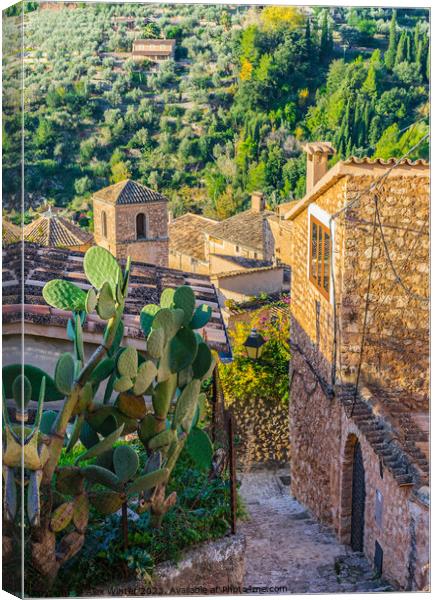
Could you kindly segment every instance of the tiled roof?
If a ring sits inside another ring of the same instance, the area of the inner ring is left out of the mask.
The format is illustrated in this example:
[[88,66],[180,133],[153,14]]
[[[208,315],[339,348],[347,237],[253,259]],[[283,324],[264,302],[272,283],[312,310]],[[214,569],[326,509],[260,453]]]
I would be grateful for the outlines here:
[[[46,282],[56,278],[62,278],[73,282],[86,291],[90,286],[83,272],[83,261],[84,253],[71,250],[48,248],[24,242],[24,299],[21,295],[21,286],[19,282],[21,269],[21,244],[12,244],[3,249],[3,325],[20,322],[23,301],[25,322],[39,325],[65,328],[70,315],[68,311],[58,310],[48,306],[42,296],[42,290]],[[139,324],[139,314],[145,304],[158,303],[162,290],[168,287],[174,288],[187,283],[193,288],[198,304],[205,303],[212,307],[212,318],[204,330],[205,337],[212,348],[227,356],[230,351],[226,332],[218,302],[215,289],[208,276],[190,273],[147,264],[132,262],[129,292],[125,308],[125,324],[127,338],[140,341],[145,338]],[[96,314],[88,315],[84,329],[85,334],[104,332],[105,323]]]
[[164,196],[139,183],[129,179],[128,179],[107,187],[95,192],[94,197],[116,205],[135,204],[140,204],[158,202],[167,202],[167,198]]
[[210,229],[208,233],[213,237],[251,248],[255,250],[264,251],[265,229],[268,225],[267,223],[268,217],[275,216],[274,212],[266,210],[259,212],[250,210],[239,213],[225,220],[218,223]]
[[20,241],[22,236],[21,233],[21,228],[9,221],[3,218],[2,223],[2,245],[6,245]]
[[218,256],[222,260],[232,263],[236,266],[245,269],[255,269],[268,267],[272,266],[271,261],[249,258],[241,256],[226,255],[219,254],[211,256]]
[[169,50],[170,49],[176,45],[176,40],[174,39],[138,39],[134,40],[134,46],[138,44],[146,44],[150,46],[161,46],[163,45],[168,46]]
[[215,278],[221,278],[219,279],[229,278],[242,275],[248,275],[250,276],[257,273],[279,269],[283,269],[283,266],[279,265],[275,266],[276,265],[268,265],[270,266],[245,269],[236,269],[232,271],[226,271],[215,273],[210,277]]
[[170,252],[172,251],[189,256],[201,261],[206,261],[205,250],[205,233],[218,222],[192,213],[187,213],[173,220],[169,225],[169,246]]
[[325,153],[330,155],[335,153],[335,150],[330,142],[315,142],[311,143],[308,143],[303,146],[304,151],[310,154]]
[[398,161],[394,158],[387,159],[389,160],[351,157],[338,162],[324,174],[311,191],[307,193],[301,200],[289,204],[289,210],[282,216],[286,220],[293,220],[314,201],[343,177],[353,177],[362,175],[362,174],[376,178],[381,176],[394,177],[402,176],[423,177],[429,177],[429,163],[421,158],[415,161],[405,159]]
[[[385,165],[389,166],[393,165],[397,163],[398,159],[392,157],[388,159],[364,157],[360,158],[352,156],[342,161],[345,164],[354,164],[359,165],[363,164],[370,165]],[[399,167],[401,165],[416,166],[414,165],[428,166],[429,162],[423,159],[418,159],[414,161],[407,158],[398,162]]]
[[42,214],[39,218],[24,227],[24,236],[25,240],[49,247],[63,247],[80,246],[91,242],[93,238],[92,234],[83,230],[78,226],[69,221],[67,218],[56,215],[50,210]]

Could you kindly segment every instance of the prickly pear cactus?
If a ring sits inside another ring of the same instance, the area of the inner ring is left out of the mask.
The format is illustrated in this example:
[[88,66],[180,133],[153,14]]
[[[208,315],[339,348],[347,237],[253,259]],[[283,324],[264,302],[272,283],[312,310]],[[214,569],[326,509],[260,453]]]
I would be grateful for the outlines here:
[[[112,514],[128,503],[139,512],[150,511],[152,525],[159,526],[166,512],[176,503],[176,493],[166,496],[166,485],[184,445],[199,464],[207,468],[211,457],[211,443],[203,429],[198,427],[203,397],[201,390],[202,382],[211,375],[215,360],[200,333],[212,315],[208,305],[196,306],[195,295],[189,286],[163,291],[159,305],[145,306],[139,315],[144,337],[143,346],[138,349],[123,345],[124,328],[122,319],[128,290],[130,263],[128,259],[124,271],[110,253],[99,247],[92,247],[84,257],[84,270],[90,285],[87,293],[68,281],[58,280],[47,283],[42,294],[50,306],[72,312],[66,332],[72,343],[72,351],[59,357],[53,378],[29,366],[11,382],[6,378],[9,397],[16,399],[18,420],[26,421],[28,404],[38,391],[38,409],[33,427],[11,424],[4,398],[3,419],[5,428],[3,466],[5,515],[11,524],[17,519],[19,491],[14,473],[23,463],[26,470],[27,516],[30,526],[30,553],[33,569],[40,573],[45,585],[53,581],[61,565],[79,551],[84,544],[90,504],[103,514]],[[106,324],[102,343],[87,360],[85,354],[83,330],[87,315],[95,311]],[[142,470],[135,450],[127,444],[115,445],[119,439],[135,432],[149,457]],[[85,448],[73,466],[58,467],[62,449],[70,453],[79,441]],[[47,399],[64,398],[60,412],[42,410],[47,392]],[[68,422],[74,422],[68,437]]]

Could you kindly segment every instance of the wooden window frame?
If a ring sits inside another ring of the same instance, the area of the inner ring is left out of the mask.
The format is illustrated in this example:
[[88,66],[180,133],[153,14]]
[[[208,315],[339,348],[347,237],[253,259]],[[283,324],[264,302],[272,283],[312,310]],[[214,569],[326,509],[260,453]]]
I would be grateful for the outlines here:
[[[322,295],[325,299],[330,300],[330,287],[332,251],[332,234],[329,228],[312,214],[310,214],[309,227],[309,280]],[[317,235],[316,250],[317,256],[316,260],[317,266],[317,276],[314,276],[312,272],[313,258],[313,246],[312,233],[313,225],[317,226]],[[323,285],[325,277],[325,262],[324,258],[325,254],[325,237],[326,233],[329,237],[329,248],[328,271],[328,289],[326,290]],[[319,248],[320,244],[319,235],[320,230],[322,235],[321,240],[321,254],[319,257]],[[318,282],[317,277],[320,273],[321,286]],[[321,272],[319,273],[319,264],[321,268]]]

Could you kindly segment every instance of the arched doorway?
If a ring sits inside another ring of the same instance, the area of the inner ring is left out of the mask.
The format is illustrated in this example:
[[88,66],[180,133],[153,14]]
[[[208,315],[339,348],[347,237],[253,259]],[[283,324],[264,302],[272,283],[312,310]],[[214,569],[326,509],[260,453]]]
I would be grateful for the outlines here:
[[354,445],[353,459],[352,482],[351,522],[351,537],[350,541],[352,549],[356,551],[363,551],[364,533],[365,499],[366,494],[365,487],[365,473],[362,452],[360,443],[357,440]]

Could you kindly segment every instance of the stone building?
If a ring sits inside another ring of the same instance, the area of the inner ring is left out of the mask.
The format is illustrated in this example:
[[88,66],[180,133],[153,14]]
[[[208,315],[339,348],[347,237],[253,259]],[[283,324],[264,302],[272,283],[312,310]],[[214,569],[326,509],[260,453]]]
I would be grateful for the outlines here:
[[193,213],[187,213],[173,220],[170,220],[169,227],[169,267],[189,272],[207,274],[209,273],[209,262],[206,258],[206,239],[205,235],[210,228],[218,222]]
[[162,266],[168,266],[168,223],[167,200],[164,196],[135,181],[128,179],[95,192],[93,199],[94,225],[94,236],[96,244],[106,248],[118,259],[124,259],[130,256],[132,260]]
[[[273,262],[274,253],[274,239],[271,229],[270,221],[276,219],[275,213],[265,209],[265,201],[262,192],[253,192],[250,209],[236,214],[222,221],[218,222],[206,232],[206,257],[209,263],[214,255],[233,257],[239,257],[256,260]],[[211,273],[215,270],[212,264]]]
[[133,41],[132,56],[133,60],[138,61],[149,60],[155,62],[160,62],[165,60],[174,59],[175,55],[176,40],[172,39],[138,39]]
[[374,565],[375,569],[404,590],[426,589],[428,584],[429,538],[428,490],[429,368],[429,165],[423,161],[351,159],[338,162],[328,171],[327,160],[332,151],[330,144],[307,144],[307,193],[303,199],[289,204],[283,217],[289,236],[288,258],[291,269],[291,345],[292,349],[290,418],[291,430],[291,492],[323,522],[333,527],[341,541],[364,553]]
[[23,235],[25,240],[36,243],[42,246],[55,248],[57,247],[80,251],[86,251],[93,243],[93,235],[73,223],[65,217],[59,215],[57,210],[50,207],[42,215],[30,223],[23,228]]

